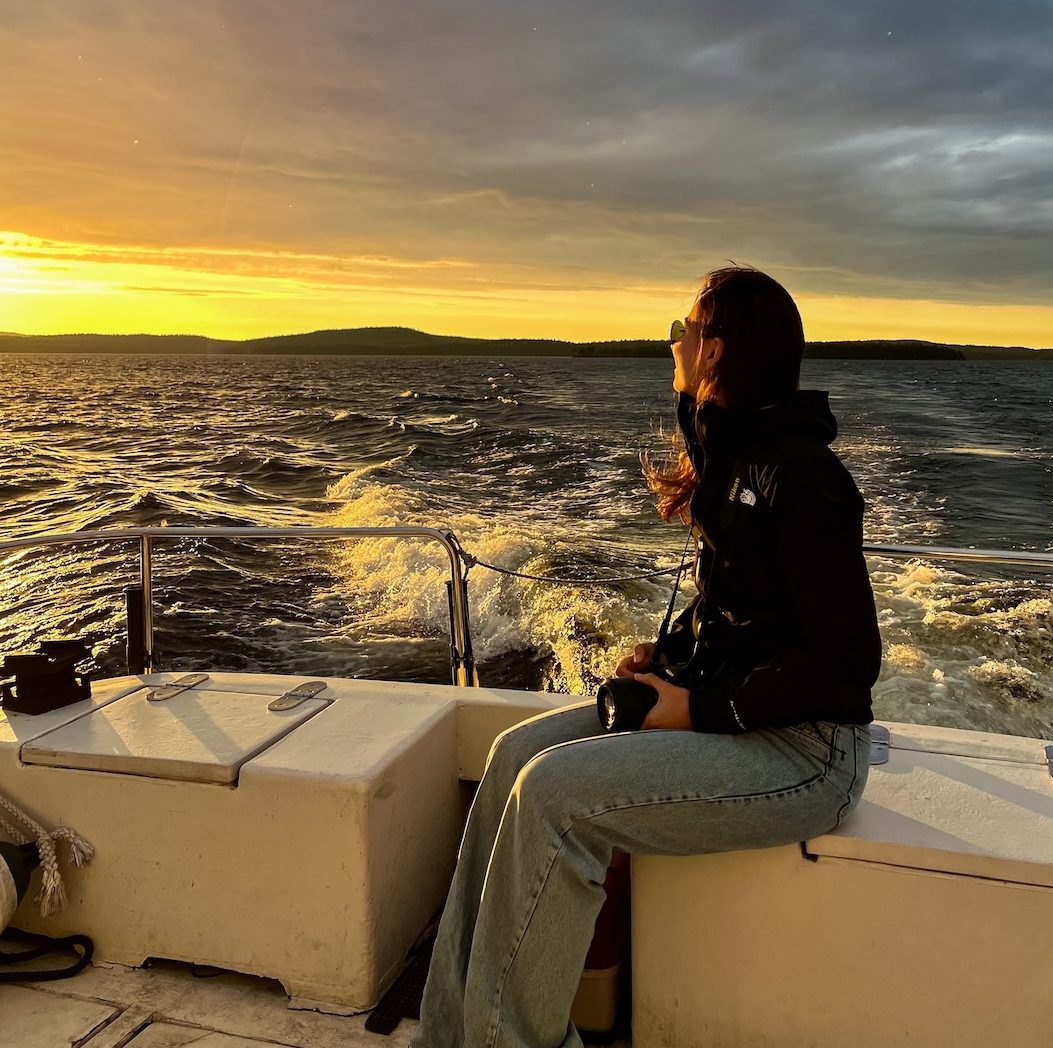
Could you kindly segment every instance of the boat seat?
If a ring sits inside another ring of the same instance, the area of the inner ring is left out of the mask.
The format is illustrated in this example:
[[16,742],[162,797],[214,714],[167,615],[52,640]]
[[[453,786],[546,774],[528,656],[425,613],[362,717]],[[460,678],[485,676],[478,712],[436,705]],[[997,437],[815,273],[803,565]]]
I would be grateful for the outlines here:
[[1048,744],[1038,740],[891,722],[878,726],[865,797],[837,831],[796,846],[693,857],[633,857],[633,1048],[721,1045],[743,1048],[842,1048],[892,1048],[903,1045],[945,1048],[1048,1047],[1053,1029],[1053,791]]

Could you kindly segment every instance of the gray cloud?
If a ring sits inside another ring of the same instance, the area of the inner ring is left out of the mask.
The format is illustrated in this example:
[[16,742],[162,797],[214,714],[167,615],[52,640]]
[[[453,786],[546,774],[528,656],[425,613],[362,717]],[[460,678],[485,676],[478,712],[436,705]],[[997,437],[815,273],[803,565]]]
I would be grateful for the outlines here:
[[[1045,303],[1052,284],[1053,79],[1047,62],[1053,40],[1053,4],[1007,0],[758,3],[511,0],[228,0],[191,4],[55,0],[47,5],[5,5],[0,118],[16,127],[0,187],[29,214],[34,193],[82,207],[83,223],[99,235],[196,243],[249,242],[422,257],[464,257],[475,262],[552,268],[585,283],[682,281],[726,256],[775,267],[805,291]],[[71,153],[64,169],[46,169],[41,159],[59,135]]]

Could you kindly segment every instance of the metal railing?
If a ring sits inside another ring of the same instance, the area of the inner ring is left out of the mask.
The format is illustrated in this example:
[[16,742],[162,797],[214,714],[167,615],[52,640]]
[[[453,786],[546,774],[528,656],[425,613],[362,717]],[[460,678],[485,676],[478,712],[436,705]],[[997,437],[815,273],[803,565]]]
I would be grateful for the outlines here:
[[863,544],[863,554],[884,556],[900,559],[922,559],[991,564],[1014,567],[1034,567],[1053,572],[1053,552],[1029,551],[982,550],[951,547],[939,547],[873,544]]
[[[448,529],[417,527],[199,527],[170,527],[166,526],[42,535],[0,541],[0,554],[43,546],[63,546],[102,542],[139,542],[143,668],[146,673],[154,671],[153,582],[153,543],[157,540],[193,538],[229,538],[247,540],[287,539],[308,540],[341,540],[377,537],[427,540],[437,542],[446,550],[450,567],[450,579],[447,583],[451,628],[451,667],[453,684],[463,686],[479,686],[472,649],[466,584],[460,547],[453,532]],[[135,646],[139,638],[129,637],[129,648]]]
[[[447,583],[451,636],[451,668],[453,683],[460,686],[479,686],[472,648],[465,566],[478,562],[465,552],[451,529],[416,527],[170,527],[166,526],[56,534],[45,534],[0,541],[0,554],[37,547],[76,545],[100,542],[123,542],[138,541],[140,558],[141,613],[141,642],[144,671],[154,671],[153,582],[153,544],[155,540],[231,538],[245,540],[291,539],[304,540],[341,540],[377,537],[437,541],[446,551],[450,566],[450,579]],[[1045,552],[965,549],[961,548],[874,544],[863,544],[864,554],[899,559],[925,559],[1037,568],[1053,573],[1053,553]],[[140,638],[132,637],[130,627],[129,648]],[[567,579],[565,583],[574,584],[575,580]]]

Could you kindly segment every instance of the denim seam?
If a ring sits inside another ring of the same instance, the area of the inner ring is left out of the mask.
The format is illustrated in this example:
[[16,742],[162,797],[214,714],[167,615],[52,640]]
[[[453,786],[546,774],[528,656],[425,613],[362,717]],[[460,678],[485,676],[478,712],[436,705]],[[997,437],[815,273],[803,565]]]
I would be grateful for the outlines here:
[[[830,757],[832,761],[833,752],[840,753],[843,759],[847,752],[836,745],[837,734],[843,726],[832,722],[826,722],[810,721],[814,728],[814,732],[805,731],[798,725],[788,725],[781,729],[775,730],[783,730],[792,732],[799,736],[818,742],[830,748]],[[832,723],[832,729],[828,740],[819,727],[820,723]]]
[[577,820],[575,820],[560,834],[559,843],[553,851],[547,868],[533,896],[529,911],[521,929],[515,938],[512,951],[500,977],[493,1006],[493,1016],[486,1040],[486,1048],[494,1048],[500,1027],[500,1006],[505,982],[518,954],[550,876],[555,866],[557,858],[564,845],[566,834],[570,832]]
[[839,826],[844,816],[846,809],[852,804],[852,791],[858,778],[859,762],[858,745],[853,747],[853,755],[854,763],[852,780],[847,791],[845,802],[838,811],[837,824]]
[[[827,776],[830,772],[833,760],[834,747],[824,739],[818,740],[827,745],[829,749],[821,771],[811,777],[791,787],[786,787],[779,790],[761,791],[757,793],[726,795],[714,797],[697,796],[680,798],[718,802],[745,800],[780,796],[793,793],[799,789]],[[567,747],[577,746],[592,742],[600,742],[615,736],[607,735],[565,741],[554,745],[539,752],[526,764],[523,769],[543,754]],[[653,735],[661,729],[652,729],[645,732]],[[617,809],[612,808],[597,812],[600,814]],[[588,813],[583,818],[593,817]],[[561,836],[567,832],[563,830]],[[651,801],[643,803],[656,803]]]
[[698,795],[685,795],[678,797],[659,797],[641,801],[620,803],[585,814],[574,822],[587,821],[613,812],[658,804],[686,802],[720,804],[759,800],[772,800],[793,795],[818,785],[828,778],[829,767],[824,767],[823,771],[791,787],[748,794],[725,795],[714,797]]
[[776,731],[787,731],[827,746],[829,742],[819,730],[811,731],[805,730],[795,725],[787,725],[782,728],[769,730]]
[[[796,732],[791,736],[786,736],[784,740],[806,759],[823,761],[823,774],[827,774],[830,768],[834,751],[826,741],[806,732]],[[826,757],[818,757],[813,748],[826,746],[827,752]]]

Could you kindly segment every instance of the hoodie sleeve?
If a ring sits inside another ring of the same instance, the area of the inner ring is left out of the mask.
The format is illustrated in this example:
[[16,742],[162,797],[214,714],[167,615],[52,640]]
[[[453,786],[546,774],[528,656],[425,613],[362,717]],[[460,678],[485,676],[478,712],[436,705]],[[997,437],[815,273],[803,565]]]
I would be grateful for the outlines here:
[[787,613],[796,626],[796,639],[779,656],[745,673],[718,675],[710,685],[690,690],[692,727],[703,732],[732,733],[828,718],[831,707],[844,701],[846,720],[858,718],[860,706],[869,709],[869,690],[879,676],[881,645],[872,590],[862,550],[862,500],[850,475],[835,457],[828,460],[785,461],[778,467],[768,494],[778,561],[784,568],[791,601]]

